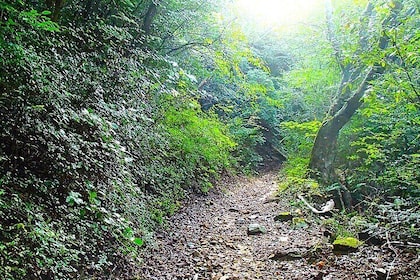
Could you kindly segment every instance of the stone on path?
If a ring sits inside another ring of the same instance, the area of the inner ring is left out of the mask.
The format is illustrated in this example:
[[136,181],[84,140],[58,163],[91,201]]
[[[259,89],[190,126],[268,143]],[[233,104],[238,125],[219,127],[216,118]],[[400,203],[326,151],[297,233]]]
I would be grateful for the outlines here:
[[249,224],[247,233],[249,234],[247,235],[254,235],[263,234],[267,232],[266,228],[263,226],[256,223],[252,224]]

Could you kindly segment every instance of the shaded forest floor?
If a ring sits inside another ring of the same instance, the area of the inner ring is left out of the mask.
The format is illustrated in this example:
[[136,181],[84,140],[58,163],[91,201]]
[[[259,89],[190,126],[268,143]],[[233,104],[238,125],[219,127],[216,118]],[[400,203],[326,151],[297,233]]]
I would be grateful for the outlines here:
[[[277,177],[275,173],[267,173],[257,178],[239,178],[222,184],[207,196],[194,197],[176,214],[170,218],[166,228],[157,233],[156,242],[143,254],[144,261],[140,273],[144,279],[209,279],[213,280],[242,279],[420,279],[420,275],[417,270],[419,263],[419,256],[414,253],[405,252],[395,247],[383,245],[364,245],[358,251],[346,254],[334,253],[321,225],[303,211],[302,215],[308,226],[300,227],[289,221],[274,221],[274,217],[281,212],[290,210],[292,200],[285,197],[278,201],[270,201],[277,189]],[[250,236],[247,231],[250,224],[258,224],[265,227],[266,233]]]

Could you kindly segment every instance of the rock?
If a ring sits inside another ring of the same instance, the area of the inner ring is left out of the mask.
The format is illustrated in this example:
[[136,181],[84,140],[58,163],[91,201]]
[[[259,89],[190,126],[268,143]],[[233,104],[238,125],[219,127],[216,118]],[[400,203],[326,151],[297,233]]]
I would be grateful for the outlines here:
[[289,241],[289,237],[287,236],[279,236],[278,241],[281,242],[288,242]]
[[299,248],[291,248],[291,249],[283,251],[277,251],[269,256],[268,258],[273,260],[282,261],[292,261],[294,260],[303,258],[303,257],[306,253],[307,252],[303,249]]
[[353,251],[357,250],[358,247],[364,243],[355,238],[351,237],[344,237],[338,236],[334,242],[333,241],[334,251],[338,251],[345,252]]
[[274,202],[278,203],[280,200],[280,198],[278,197],[271,197],[269,198],[268,198],[263,202],[264,204]]
[[242,225],[240,224],[245,224],[246,222],[247,221],[243,218],[239,218],[235,220],[235,224]]
[[295,225],[301,223],[305,223],[305,219],[300,217],[296,217],[292,218],[292,223]]
[[387,271],[385,269],[381,268],[377,268],[375,271],[375,273],[376,273],[378,277],[377,279],[380,280],[385,280],[387,277]]
[[266,228],[264,226],[257,224],[249,224],[247,233],[249,234],[247,235],[254,235],[263,234],[267,232]]
[[274,217],[274,221],[288,221],[293,219],[293,217],[290,212],[280,212],[279,214]]

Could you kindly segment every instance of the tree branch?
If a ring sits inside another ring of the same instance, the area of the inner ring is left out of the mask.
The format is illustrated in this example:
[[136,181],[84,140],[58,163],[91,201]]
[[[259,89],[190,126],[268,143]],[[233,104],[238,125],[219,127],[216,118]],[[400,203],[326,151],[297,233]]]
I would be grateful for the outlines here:
[[[420,94],[414,85],[414,82],[409,72],[405,66],[405,61],[400,49],[397,44],[396,39],[393,39],[392,41],[392,45],[393,45],[395,49],[397,54],[401,60],[402,61],[401,66],[409,81],[409,84],[416,96],[418,100],[419,103],[420,101]],[[385,31],[384,33],[386,34]]]
[[331,0],[325,0],[326,19],[327,29],[327,38],[331,44],[331,47],[332,45],[334,51],[334,55],[339,66],[342,72],[344,72],[344,70],[345,66],[344,66],[342,58],[340,45],[337,38],[336,39],[335,33],[333,30],[333,23],[332,19],[333,11]]
[[216,42],[219,42],[222,38],[227,29],[233,21],[234,19],[228,23],[223,29],[218,36],[214,39],[213,39],[211,43],[197,42],[188,42],[179,46],[173,48],[168,50],[165,54],[166,55],[170,54],[176,51],[182,50],[188,47],[195,46],[202,46],[207,47],[212,45]]

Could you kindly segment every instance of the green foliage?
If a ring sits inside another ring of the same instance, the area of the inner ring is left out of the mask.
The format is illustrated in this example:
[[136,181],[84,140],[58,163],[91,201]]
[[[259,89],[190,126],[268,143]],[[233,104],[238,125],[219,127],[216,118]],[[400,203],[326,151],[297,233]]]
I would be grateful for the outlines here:
[[283,122],[282,124],[284,139],[284,144],[288,153],[288,159],[281,172],[285,176],[285,180],[280,184],[280,190],[284,190],[290,187],[296,190],[301,189],[309,189],[317,188],[318,184],[314,181],[307,178],[310,154],[316,133],[321,124],[319,121],[315,121],[300,123],[291,121],[289,122]]
[[[334,93],[339,82],[340,70],[333,61],[334,56],[343,66],[380,65],[385,68],[377,73],[364,95],[362,108],[341,131],[338,145],[339,151],[332,166],[339,177],[336,184],[320,189],[324,191],[336,191],[341,188],[347,188],[356,203],[364,209],[370,209],[365,215],[369,217],[380,216],[381,226],[368,226],[369,221],[365,221],[358,229],[372,228],[372,232],[387,229],[395,238],[412,238],[410,232],[417,230],[406,223],[397,230],[388,230],[395,224],[379,212],[396,197],[405,201],[405,209],[399,209],[401,216],[418,208],[419,186],[418,160],[419,148],[419,86],[415,78],[419,74],[418,61],[418,40],[419,36],[418,6],[412,1],[402,1],[402,10],[396,19],[399,24],[390,28],[391,22],[386,20],[399,2],[373,1],[373,15],[369,18],[362,12],[368,1],[334,1],[334,16],[340,15],[332,21],[330,42],[326,43],[325,39],[318,38],[319,44],[311,44],[311,39],[300,37],[310,48],[310,53],[300,47],[294,58],[300,57],[290,71],[283,73],[286,90],[282,100],[286,109],[291,105],[300,112],[291,119],[295,122],[282,123],[282,133],[289,157],[282,172],[287,178],[281,183],[280,189],[291,187],[299,189],[305,186],[306,169],[314,137],[320,123],[312,126],[310,122],[320,120],[333,103]],[[355,91],[357,87],[351,84],[360,79],[363,75],[354,75],[351,82],[344,84],[344,101],[349,98],[349,93]],[[355,236],[357,230],[348,227],[341,229],[337,223],[334,231],[343,236]],[[389,42],[382,51],[378,46],[377,39],[385,33]],[[335,217],[339,222],[346,224],[348,219],[341,217]],[[396,211],[389,210],[393,217],[397,217]],[[381,34],[377,30],[384,30]]]
[[[213,42],[211,48],[205,48],[198,46],[176,53],[173,58],[182,61],[182,68],[188,68],[190,72],[196,79],[195,83],[200,84],[199,92],[192,93],[198,100],[203,110],[217,114],[222,121],[228,125],[230,134],[238,145],[234,153],[243,169],[250,171],[260,166],[273,155],[278,154],[277,150],[281,150],[279,127],[281,116],[282,104],[280,100],[281,92],[276,89],[274,79],[270,74],[263,60],[252,51],[244,35],[239,26],[232,23],[230,18],[224,19],[215,14],[220,29],[224,30],[222,36]],[[224,25],[229,25],[227,29]]]
[[[79,25],[62,25],[59,32],[52,32],[51,26],[57,26],[47,18],[48,13],[25,10],[21,7],[2,5],[2,13],[15,23],[1,21],[0,64],[0,88],[1,126],[0,163],[1,169],[0,224],[0,274],[6,279],[23,279],[33,277],[55,279],[96,278],[102,275],[119,278],[121,274],[135,276],[135,270],[128,270],[134,260],[139,263],[139,250],[146,242],[150,231],[178,208],[185,192],[197,185],[208,189],[216,173],[228,168],[232,161],[230,153],[235,144],[229,137],[226,128],[213,116],[200,113],[195,102],[192,109],[190,103],[183,100],[165,107],[166,113],[162,114],[156,96],[167,96],[171,88],[191,90],[191,78],[184,74],[169,78],[172,73],[180,71],[164,59],[142,48],[145,42],[139,37],[133,37],[133,26],[99,20],[94,22],[84,21]],[[62,21],[70,20],[74,3],[70,1]],[[176,133],[184,127],[183,134]]]
[[[355,189],[355,194],[359,196],[371,191],[377,194],[412,196],[418,197],[420,188],[418,174],[414,166],[418,164],[418,158],[420,142],[419,135],[419,125],[420,117],[418,108],[420,103],[417,94],[419,86],[410,81],[402,82],[407,78],[419,72],[418,66],[407,63],[403,68],[398,64],[390,64],[390,73],[385,75],[373,85],[371,92],[365,97],[365,105],[358,115],[348,128],[344,131],[341,144],[340,167],[348,173],[348,180]],[[398,46],[399,50],[406,47],[411,48],[412,42],[404,42],[403,46]],[[413,57],[411,53],[400,53],[400,59],[405,60],[407,56]]]
[[322,220],[322,224],[327,230],[331,232],[332,236],[331,237],[331,241],[335,241],[337,237],[346,238],[357,238],[359,233],[363,231],[366,225],[367,219],[355,213],[344,214],[346,213],[336,213],[330,218]]
[[[364,103],[347,127],[343,129],[339,142],[339,152],[336,160],[335,167],[341,177],[340,184],[345,184],[357,204],[367,211],[365,215],[371,219],[364,223],[364,230],[369,231],[371,235],[380,238],[385,238],[385,232],[398,239],[412,239],[412,232],[418,230],[410,224],[413,218],[410,213],[417,211],[420,190],[418,168],[419,140],[419,84],[412,79],[420,72],[417,64],[411,62],[418,60],[418,45],[415,41],[418,36],[418,16],[413,14],[419,12],[413,1],[404,1],[401,12],[397,19],[400,24],[388,30],[384,30],[390,42],[384,51],[379,51],[374,48],[359,52],[359,57],[347,58],[351,60],[358,59],[357,63],[376,64],[384,67],[384,71],[371,84],[363,99]],[[396,2],[380,2],[375,8],[378,18],[385,18],[389,15]],[[370,41],[375,40],[373,31],[380,28],[372,22],[368,26],[373,30],[351,30],[353,36],[362,31],[369,31],[371,35],[366,39]],[[396,207],[392,201],[404,201],[404,207]],[[395,218],[404,216],[408,223],[401,221],[396,222]]]
[[313,121],[299,123],[292,121],[282,123],[282,127],[285,131],[286,136],[284,140],[291,154],[296,155],[307,155],[310,151],[312,147],[312,144],[318,130],[321,125],[320,121],[315,120]]
[[172,142],[176,150],[179,150],[186,154],[186,157],[194,164],[205,166],[208,165],[214,171],[230,165],[229,158],[229,152],[236,144],[226,136],[226,128],[213,117],[207,116],[200,116],[197,103],[193,102],[189,104],[192,108],[178,109],[167,110],[164,124],[171,136],[173,137]]
[[378,201],[372,201],[367,214],[371,217],[368,223],[365,224],[365,231],[371,235],[383,240],[390,236],[394,239],[418,242],[418,238],[420,233],[420,229],[418,224],[418,220],[420,217],[419,210],[420,206],[417,198],[417,206],[416,203],[416,199],[410,198],[393,197],[386,202]]
[[[234,148],[236,144],[228,135],[227,127],[217,120],[215,116],[207,115],[200,113],[198,103],[192,100],[185,107],[169,108],[166,112],[163,124],[170,136],[171,148],[177,152],[173,155],[177,160],[186,162],[185,175],[207,184],[210,180],[209,175],[216,179],[220,171],[230,168],[232,164],[231,152]],[[206,184],[203,184],[203,190],[207,189]]]
[[263,144],[265,140],[263,135],[256,125],[249,121],[246,124],[240,117],[236,117],[230,121],[229,126],[230,133],[231,133],[234,140],[238,143],[236,148],[234,152],[237,159],[241,166],[250,171],[254,169],[257,165],[263,161],[263,157],[255,151],[255,147]]
[[12,4],[2,1],[0,3],[0,11],[2,12],[2,16],[4,17],[0,23],[0,26],[3,31],[9,32],[15,29],[19,26],[29,26],[35,30],[50,31],[52,32],[59,31],[59,27],[57,23],[51,21],[50,17],[51,13],[48,9],[41,12],[35,9],[21,10],[24,6],[23,2],[17,1]]
[[[289,160],[283,171],[287,177],[281,188],[293,187],[304,191],[319,192],[318,183],[305,178],[312,143],[335,90],[339,72],[330,53],[334,50],[310,29],[301,30],[298,36],[278,42],[276,35],[265,41],[266,34],[249,42],[240,27],[225,13],[218,12],[221,2],[192,0],[150,1],[125,0],[121,1],[0,1],[0,175],[0,275],[6,279],[68,279],[137,277],[133,264],[140,262],[139,252],[150,240],[151,232],[178,209],[186,193],[192,191],[207,192],[223,172],[238,167],[244,172],[271,160],[282,161],[286,148]],[[418,18],[407,16],[401,19],[401,25],[388,31],[392,42],[383,53],[374,48],[355,56],[353,50],[361,29],[351,23],[361,8],[357,4],[346,10],[341,7],[344,21],[333,27],[344,34],[340,41],[345,51],[342,55],[346,62],[383,65],[392,70],[375,81],[364,99],[365,105],[342,136],[337,163],[355,197],[360,200],[373,194],[399,197],[385,211],[380,203],[373,215],[386,226],[395,222],[378,215],[378,210],[394,214],[418,203],[419,128],[418,60]],[[404,228],[414,236],[419,230],[413,223],[417,217],[407,213]],[[145,21],[148,9],[158,4],[146,35]],[[380,19],[390,11],[385,3],[376,10]],[[336,231],[346,237],[343,230]]]

